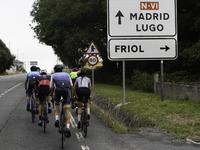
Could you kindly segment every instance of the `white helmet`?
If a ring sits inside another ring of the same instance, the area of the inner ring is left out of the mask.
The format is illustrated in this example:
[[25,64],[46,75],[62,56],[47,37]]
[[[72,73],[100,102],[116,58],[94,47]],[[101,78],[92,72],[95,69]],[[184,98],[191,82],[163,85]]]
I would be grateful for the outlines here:
[[40,74],[45,74],[46,75],[47,74],[47,70],[45,69],[44,69],[40,71]]

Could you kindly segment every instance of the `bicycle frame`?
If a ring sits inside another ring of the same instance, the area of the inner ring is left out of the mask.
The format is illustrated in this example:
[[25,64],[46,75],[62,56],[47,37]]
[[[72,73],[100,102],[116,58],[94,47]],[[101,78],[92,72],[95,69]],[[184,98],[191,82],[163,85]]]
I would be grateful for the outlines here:
[[32,120],[32,123],[34,123],[35,115],[35,107],[36,109],[35,104],[36,104],[35,100],[35,96],[34,91],[31,95],[30,100],[31,101],[30,104],[30,108]]
[[[84,137],[88,136],[87,135],[87,127],[88,121],[86,111],[86,107],[85,103],[83,103],[81,117],[81,118],[82,131],[84,131]],[[83,100],[85,99],[84,97]]]
[[42,114],[42,118],[44,125],[44,134],[46,131],[46,127],[48,118],[47,113],[47,102],[45,97],[43,104]]

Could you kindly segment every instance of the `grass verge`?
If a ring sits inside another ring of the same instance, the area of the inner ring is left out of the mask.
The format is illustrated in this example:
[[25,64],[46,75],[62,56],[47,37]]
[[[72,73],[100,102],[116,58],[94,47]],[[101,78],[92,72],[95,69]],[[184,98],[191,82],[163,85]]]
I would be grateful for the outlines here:
[[[164,97],[165,102],[161,102],[161,97],[152,93],[144,93],[136,91],[126,88],[126,105],[122,105],[121,107],[129,111],[133,115],[137,118],[141,118],[137,120],[144,121],[151,125],[152,125],[160,130],[164,131],[173,135],[177,137],[181,140],[184,140],[189,137],[192,138],[200,138],[200,103],[192,102],[186,99],[184,100],[176,99],[172,98]],[[123,92],[122,87],[114,85],[109,85],[105,84],[95,83],[95,87],[91,90],[95,93],[108,100],[112,103],[117,104],[122,103],[123,96]],[[112,124],[112,118],[108,119],[108,117],[104,116],[103,121],[111,120],[111,123],[106,123],[113,129],[116,122]],[[125,131],[121,132],[115,130],[122,130],[117,127],[113,130],[118,133],[125,133],[129,131]],[[127,127],[123,129],[129,130]]]

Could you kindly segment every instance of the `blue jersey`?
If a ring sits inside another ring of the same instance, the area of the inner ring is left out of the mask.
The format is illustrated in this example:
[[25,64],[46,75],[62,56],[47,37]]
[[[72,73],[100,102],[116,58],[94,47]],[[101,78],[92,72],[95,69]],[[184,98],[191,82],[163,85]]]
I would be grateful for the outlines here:
[[33,76],[39,76],[41,74],[37,71],[32,71],[28,73],[26,77],[25,81],[28,82],[29,78]]
[[58,72],[54,74],[53,74],[51,78],[50,87],[53,87],[55,83],[56,87],[57,88],[68,88],[72,85],[72,81],[68,73],[62,72]]

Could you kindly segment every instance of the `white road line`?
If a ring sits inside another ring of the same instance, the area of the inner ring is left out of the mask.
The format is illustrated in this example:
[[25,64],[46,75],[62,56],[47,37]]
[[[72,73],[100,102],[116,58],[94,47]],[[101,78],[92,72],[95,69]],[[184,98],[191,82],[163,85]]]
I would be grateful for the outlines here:
[[[74,118],[71,113],[70,111],[70,117],[71,115],[70,120],[70,121],[72,128],[77,128],[77,124]],[[82,132],[77,132],[75,133],[78,140],[78,141],[82,141],[86,139],[84,138]],[[84,150],[90,150],[90,149],[87,145],[83,146],[85,145],[81,145],[81,149]]]
[[87,146],[82,146],[84,145],[81,146],[82,150],[89,150],[91,149]]
[[23,83],[20,83],[18,84],[4,92],[5,93],[0,94],[0,97],[4,95],[12,90],[22,84]]
[[82,141],[84,139],[82,133],[80,132],[76,132],[76,134],[78,141]]
[[75,120],[72,115],[70,111],[71,120],[72,121],[70,121],[73,128],[76,128],[77,126],[77,125],[75,121]]

